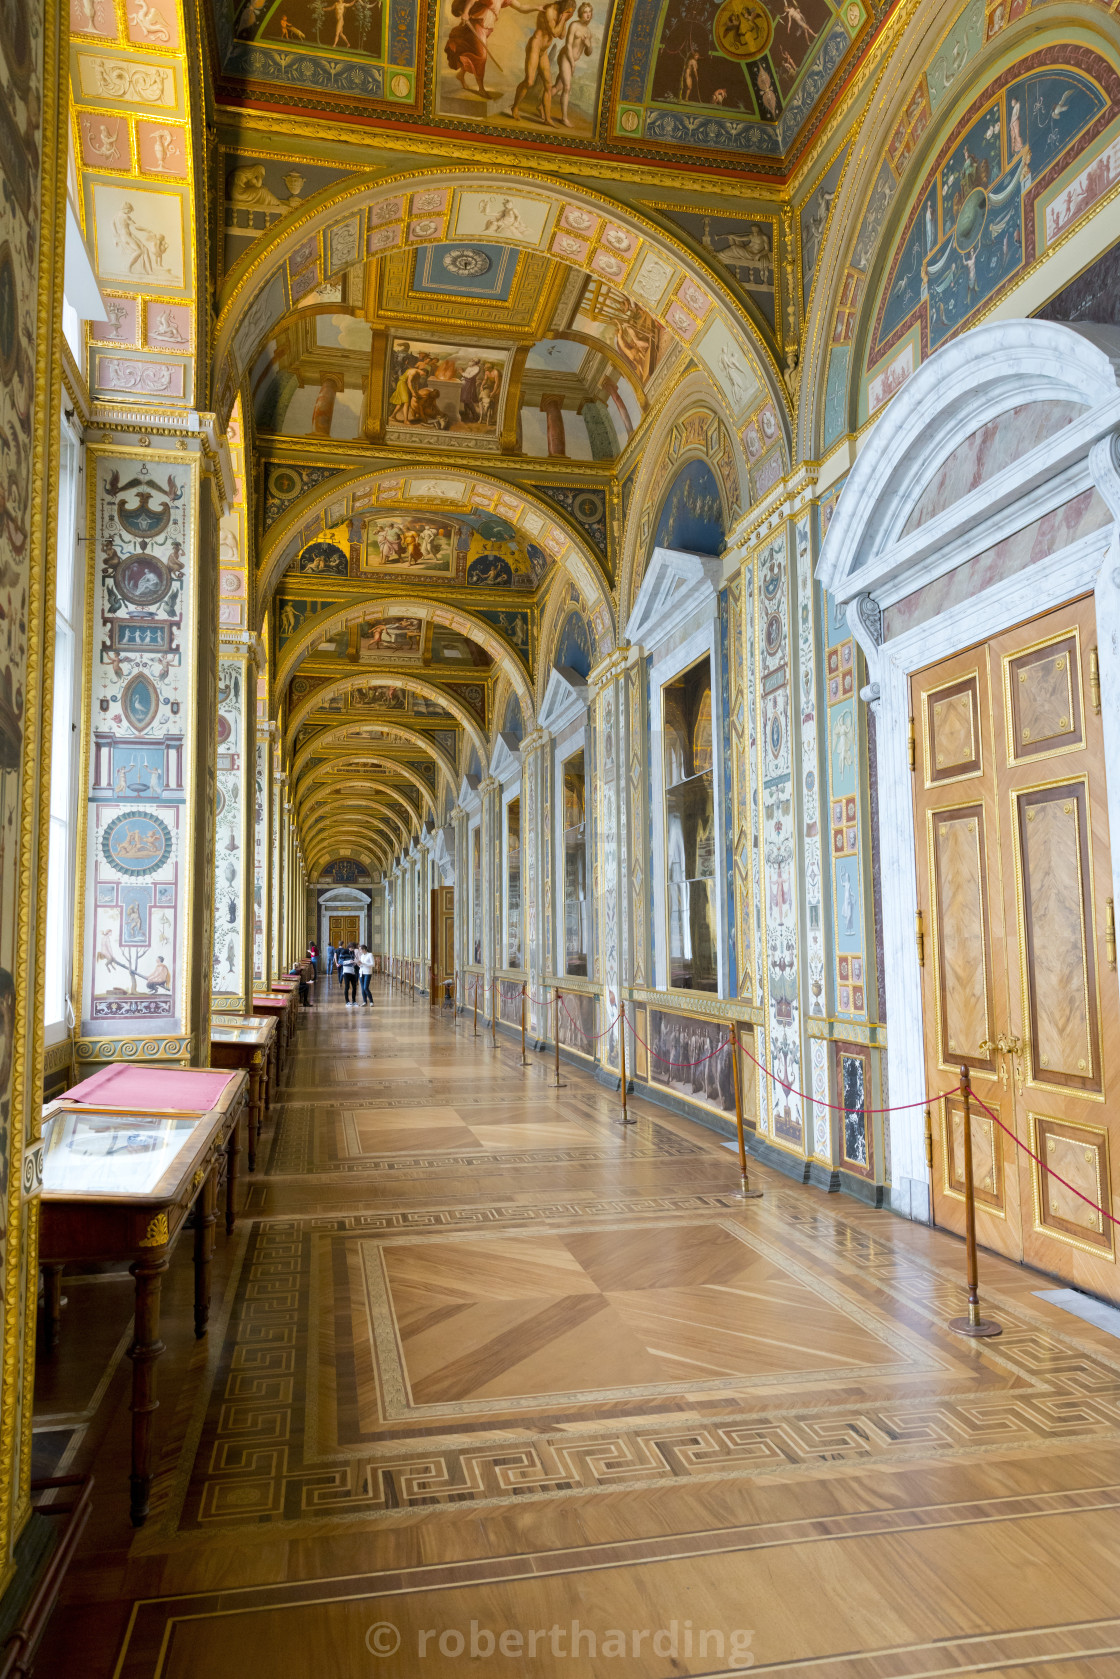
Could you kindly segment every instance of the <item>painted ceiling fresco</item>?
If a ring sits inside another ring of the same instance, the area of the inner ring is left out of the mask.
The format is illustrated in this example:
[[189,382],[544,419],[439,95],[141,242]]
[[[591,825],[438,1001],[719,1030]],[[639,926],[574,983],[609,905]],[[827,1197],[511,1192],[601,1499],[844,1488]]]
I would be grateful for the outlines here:
[[640,428],[653,392],[680,355],[675,342],[640,304],[597,275],[581,277],[553,260],[486,241],[442,241],[367,262],[348,271],[335,286],[310,292],[275,329],[250,371],[255,432],[366,444],[592,461],[613,461]]
[[223,99],[262,93],[275,103],[288,89],[293,108],[319,107],[445,133],[672,162],[734,154],[766,172],[779,171],[798,154],[836,89],[858,62],[890,7],[891,0],[591,0],[548,0],[543,7],[502,0],[372,0],[213,0]]
[[[976,317],[1042,250],[1066,233],[1113,183],[1120,168],[1120,142],[1104,134],[1120,112],[1120,75],[1088,49],[1048,47],[1017,63],[986,88],[954,126],[913,199],[879,295],[867,345],[864,400],[868,414],[877,412],[927,356]],[[1092,159],[1071,175],[1070,164],[1085,153]]]

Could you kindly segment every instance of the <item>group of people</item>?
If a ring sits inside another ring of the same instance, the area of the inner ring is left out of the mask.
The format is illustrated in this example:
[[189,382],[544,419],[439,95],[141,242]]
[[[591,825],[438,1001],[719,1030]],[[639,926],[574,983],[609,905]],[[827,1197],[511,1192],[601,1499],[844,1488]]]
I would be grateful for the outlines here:
[[[329,944],[327,955],[327,972],[336,974],[343,991],[345,1006],[373,1006],[370,987],[376,959],[364,944],[356,946],[347,944],[337,947]],[[361,1001],[357,1000],[360,983]]]
[[[346,1007],[373,1005],[370,986],[375,966],[375,958],[365,945],[346,944],[336,947],[330,943],[327,948],[326,972],[328,983],[333,974],[342,988]],[[318,946],[314,942],[308,946],[305,958],[297,966],[300,1004],[305,1007],[311,1007],[311,989],[317,980],[319,961]],[[357,1002],[360,983],[361,1003]]]

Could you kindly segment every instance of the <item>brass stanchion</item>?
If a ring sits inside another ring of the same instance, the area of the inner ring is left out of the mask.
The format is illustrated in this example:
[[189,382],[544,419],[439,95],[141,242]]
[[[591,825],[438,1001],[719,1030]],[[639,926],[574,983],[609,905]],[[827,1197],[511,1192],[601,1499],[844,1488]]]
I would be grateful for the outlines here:
[[560,1016],[560,992],[557,988],[554,993],[554,1011],[555,1015],[554,1036],[555,1072],[554,1088],[560,1088],[564,1087],[560,1078],[560,1040],[559,1036]]
[[478,1026],[477,1022],[478,1016],[477,975],[472,976],[473,984],[473,1035],[476,1039],[478,1035]]
[[981,1318],[978,1290],[978,1263],[975,1226],[975,1206],[971,1127],[971,1094],[970,1071],[966,1064],[961,1069],[961,1093],[963,1109],[963,1138],[968,1316],[950,1319],[948,1327],[957,1333],[976,1338],[997,1336],[1003,1332],[999,1323]]
[[526,1054],[526,984],[523,980],[521,988],[521,1054],[523,1066],[529,1065]]
[[762,1197],[762,1191],[751,1189],[748,1174],[738,1049],[738,1035],[736,1023],[732,1023],[730,1029],[730,1042],[737,1136],[741,1177],[741,1194],[743,1199]]
[[626,1027],[625,1006],[624,1001],[620,1003],[620,1058],[621,1080],[622,1114],[622,1124],[637,1123],[628,1115],[627,1094],[627,1076],[625,1046],[625,1033]]
[[500,987],[496,980],[492,978],[490,985],[492,1047],[496,1051],[498,1047],[496,1026],[498,1007],[500,1003]]

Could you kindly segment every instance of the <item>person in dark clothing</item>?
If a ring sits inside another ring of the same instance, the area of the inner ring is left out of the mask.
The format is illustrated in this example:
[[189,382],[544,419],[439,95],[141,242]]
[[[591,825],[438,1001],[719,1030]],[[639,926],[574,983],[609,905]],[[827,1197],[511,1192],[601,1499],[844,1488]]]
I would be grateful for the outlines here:
[[353,948],[348,946],[341,952],[340,967],[345,1003],[346,1007],[357,1006],[357,960]]

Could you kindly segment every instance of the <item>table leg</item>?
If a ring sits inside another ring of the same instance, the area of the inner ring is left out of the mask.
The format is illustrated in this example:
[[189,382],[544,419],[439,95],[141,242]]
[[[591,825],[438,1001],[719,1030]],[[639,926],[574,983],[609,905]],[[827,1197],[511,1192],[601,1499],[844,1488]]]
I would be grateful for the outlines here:
[[248,1110],[244,1100],[229,1135],[226,1150],[226,1193],[225,1224],[227,1237],[232,1233],[236,1220],[235,1196],[238,1173],[238,1160],[241,1150],[241,1130],[242,1120]]
[[53,1352],[57,1346],[60,1335],[60,1321],[62,1298],[61,1290],[64,1265],[51,1263],[42,1265],[44,1284],[44,1344],[46,1352]]
[[210,1301],[210,1276],[213,1245],[213,1227],[216,1221],[215,1202],[215,1180],[216,1166],[208,1172],[195,1205],[194,1256],[195,1282],[194,1319],[196,1339],[206,1334]]
[[159,1335],[161,1278],[168,1265],[166,1249],[160,1248],[144,1255],[129,1267],[135,1281],[134,1339],[128,1353],[133,1364],[131,1409],[132,1415],[132,1443],[130,1513],[134,1527],[142,1527],[148,1516],[153,1453],[152,1417],[157,1409],[155,1364],[165,1349]]
[[248,1127],[249,1170],[255,1170],[255,1147],[256,1137],[260,1134],[263,1118],[263,1094],[265,1075],[263,1054],[255,1050],[249,1073],[249,1104]]

